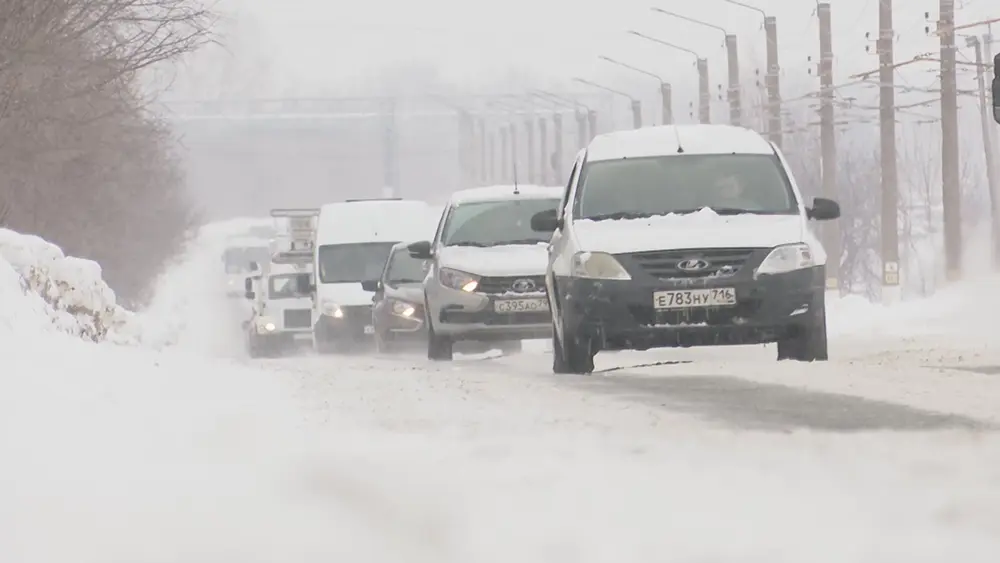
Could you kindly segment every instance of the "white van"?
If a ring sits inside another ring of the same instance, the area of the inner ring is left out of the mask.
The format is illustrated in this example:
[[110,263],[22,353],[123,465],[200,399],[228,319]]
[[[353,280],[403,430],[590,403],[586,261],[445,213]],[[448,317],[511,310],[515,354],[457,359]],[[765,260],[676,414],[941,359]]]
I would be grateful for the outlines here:
[[324,205],[320,210],[316,235],[316,246],[314,267],[316,287],[314,306],[316,310],[313,338],[315,349],[321,354],[355,349],[361,344],[373,344],[374,327],[372,321],[373,293],[362,288],[363,282],[378,280],[393,246],[400,242],[426,239],[432,235],[440,217],[440,210],[422,201],[398,199],[351,200]]

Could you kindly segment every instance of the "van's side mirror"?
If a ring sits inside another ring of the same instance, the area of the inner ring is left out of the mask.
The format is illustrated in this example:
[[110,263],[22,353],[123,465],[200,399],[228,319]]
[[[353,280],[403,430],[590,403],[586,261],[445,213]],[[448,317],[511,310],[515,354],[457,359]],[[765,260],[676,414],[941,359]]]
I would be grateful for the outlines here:
[[416,259],[427,260],[432,258],[431,245],[431,241],[419,241],[406,246],[410,256]]
[[377,292],[381,289],[381,284],[379,280],[366,280],[362,282],[362,290],[370,292]]
[[252,300],[255,299],[255,292],[253,291],[247,291],[245,294],[245,298],[248,300]]
[[553,209],[539,212],[532,216],[531,221],[531,228],[537,232],[553,232],[562,227],[563,222],[558,216],[557,210]]
[[830,199],[818,197],[814,198],[812,207],[807,209],[807,218],[821,221],[838,219],[841,215],[841,210],[839,204],[835,201]]
[[992,83],[993,115],[996,122],[1000,124],[1000,54],[997,54],[994,58],[994,77]]

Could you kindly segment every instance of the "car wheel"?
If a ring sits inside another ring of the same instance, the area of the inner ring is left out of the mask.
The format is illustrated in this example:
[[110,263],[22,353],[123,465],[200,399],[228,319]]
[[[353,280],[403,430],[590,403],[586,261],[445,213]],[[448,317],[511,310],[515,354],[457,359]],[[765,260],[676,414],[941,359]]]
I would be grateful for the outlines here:
[[594,362],[595,353],[592,338],[584,338],[571,334],[567,334],[566,342],[562,342],[553,326],[553,372],[557,374],[575,374],[584,375],[592,373],[595,367]]
[[440,336],[435,333],[432,325],[428,325],[427,350],[428,359],[436,361],[451,361],[453,358],[453,341],[446,336]]
[[828,360],[828,345],[825,306],[825,297],[821,295],[816,301],[817,305],[811,313],[812,317],[811,322],[793,337],[778,342],[777,358],[779,361],[786,360],[791,360],[807,362]]

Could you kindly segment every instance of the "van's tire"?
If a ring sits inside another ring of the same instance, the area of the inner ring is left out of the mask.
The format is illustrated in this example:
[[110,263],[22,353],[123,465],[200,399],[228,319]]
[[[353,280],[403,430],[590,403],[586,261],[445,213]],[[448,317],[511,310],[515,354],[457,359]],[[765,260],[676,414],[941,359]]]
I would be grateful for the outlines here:
[[553,374],[571,374],[586,375],[591,373],[595,370],[594,358],[596,354],[593,339],[574,335],[568,335],[567,342],[562,342],[553,326],[552,346],[553,350]]
[[453,350],[454,344],[452,339],[446,336],[437,335],[433,328],[433,325],[428,324],[427,347],[427,358],[434,361],[449,361],[453,360]]
[[805,362],[822,361],[828,361],[828,347],[827,328],[825,310],[825,296],[821,294],[815,301],[808,314],[811,316],[809,323],[800,330],[795,336],[778,342],[777,349],[777,361],[790,360]]

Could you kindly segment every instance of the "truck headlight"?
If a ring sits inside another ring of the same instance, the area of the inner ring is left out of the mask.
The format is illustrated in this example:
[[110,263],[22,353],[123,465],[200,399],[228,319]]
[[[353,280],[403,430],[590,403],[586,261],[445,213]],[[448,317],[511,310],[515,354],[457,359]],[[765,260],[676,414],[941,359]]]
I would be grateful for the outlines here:
[[328,301],[322,301],[321,304],[321,312],[323,315],[330,316],[334,318],[343,318],[344,314],[342,308],[338,304]]
[[416,311],[416,307],[412,304],[402,301],[393,300],[391,305],[393,314],[405,318],[412,318]]
[[439,281],[446,287],[471,293],[475,291],[479,286],[479,277],[469,273],[449,268],[441,268],[438,272]]
[[779,246],[774,248],[755,271],[755,278],[761,275],[769,275],[786,273],[816,266],[816,262],[811,249],[807,244],[799,243]]
[[273,320],[268,317],[258,317],[256,320],[256,324],[258,332],[274,332],[277,328]]
[[578,252],[572,257],[572,276],[580,278],[608,280],[630,280],[631,276],[613,255],[601,252]]

